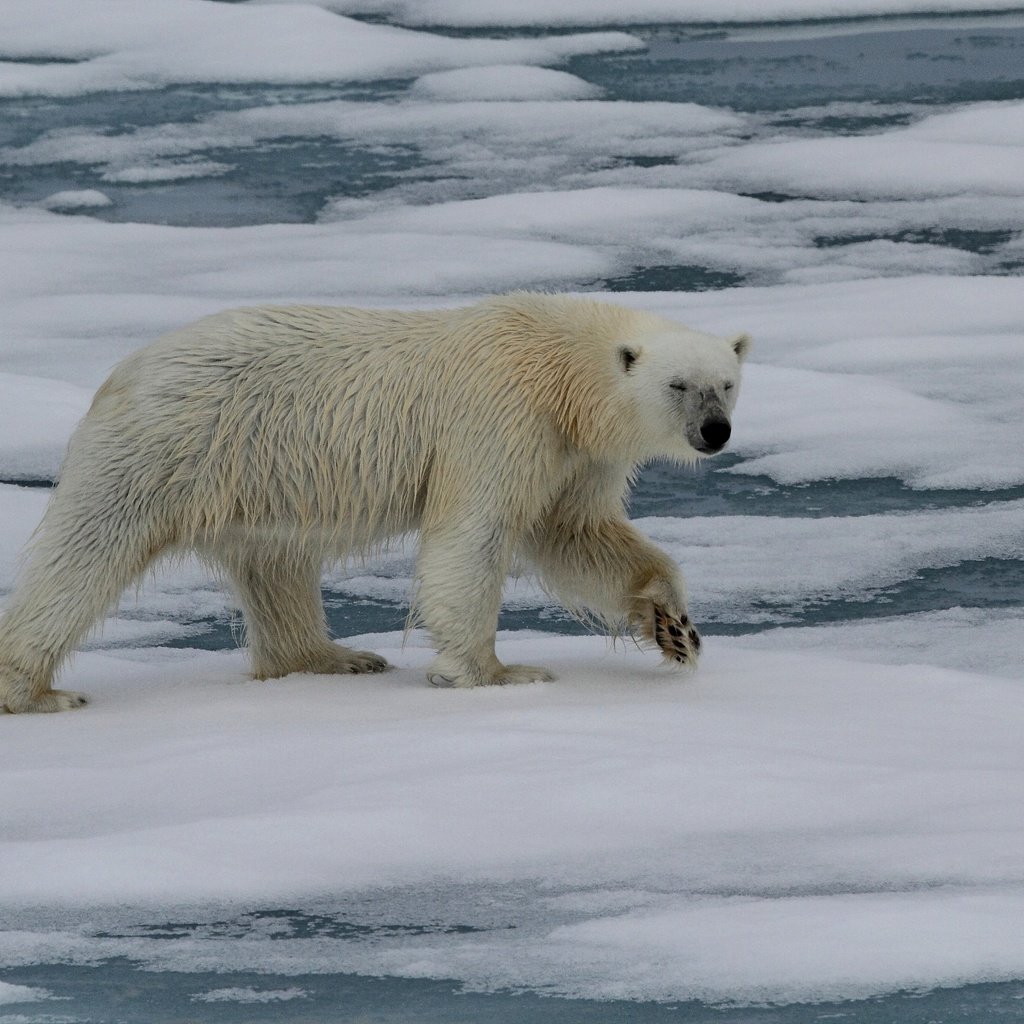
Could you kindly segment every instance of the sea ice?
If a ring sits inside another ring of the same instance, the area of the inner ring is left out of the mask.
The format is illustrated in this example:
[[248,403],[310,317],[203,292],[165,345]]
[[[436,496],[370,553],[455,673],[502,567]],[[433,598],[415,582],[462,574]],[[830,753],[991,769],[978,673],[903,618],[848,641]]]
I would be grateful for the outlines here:
[[315,0],[320,7],[348,14],[386,14],[405,24],[431,26],[490,26],[635,24],[666,23],[761,23],[919,14],[1013,11],[1020,10],[1015,0],[564,0],[555,6],[546,0],[524,0],[512,5],[500,0],[356,0]]
[[[1024,951],[1020,944],[1022,817],[1019,682],[919,666],[864,666],[816,652],[782,653],[713,638],[700,674],[679,676],[627,645],[612,651],[602,638],[506,638],[498,654],[549,664],[561,677],[556,683],[463,692],[432,690],[421,678],[430,650],[393,635],[368,639],[401,668],[373,679],[296,677],[271,683],[245,681],[241,654],[206,653],[161,662],[139,651],[130,662],[95,653],[79,656],[65,681],[94,695],[83,712],[5,722],[8,783],[0,859],[13,925],[30,928],[34,906],[62,906],[68,915],[109,904],[162,905],[299,902],[330,892],[332,902],[408,885],[435,894],[451,884],[492,886],[543,877],[550,904],[547,922],[438,938],[305,945],[301,960],[266,941],[140,944],[137,940],[18,931],[0,934],[0,961],[60,955],[70,963],[137,954],[163,967],[247,966],[284,972],[338,970],[456,978],[484,987],[529,985],[567,994],[648,999],[801,1000],[861,996],[900,989],[1015,977]],[[608,898],[574,902],[578,890]]]
[[[952,138],[935,137],[917,127],[846,138],[776,140],[729,148],[705,161],[688,175],[694,184],[747,191],[773,191],[791,195],[849,199],[946,197],[967,194],[1019,196],[1024,192],[1024,147],[993,133],[995,121],[986,119],[985,139],[961,139],[959,129]],[[1014,103],[1006,113],[1011,126],[1020,117],[1020,104]]]
[[112,205],[112,201],[106,194],[94,189],[65,190],[52,194],[44,199],[40,205],[46,209],[61,212],[66,212],[100,208]]
[[192,160],[172,163],[157,163],[146,166],[124,167],[105,171],[102,176],[103,180],[114,183],[147,183],[177,181],[192,178],[216,176],[228,173],[232,170],[232,165],[216,161],[202,160]]
[[193,1000],[197,1002],[212,1003],[223,1002],[243,1004],[259,1004],[285,1002],[308,997],[308,993],[299,988],[277,989],[264,989],[235,987],[216,989],[194,995]]
[[1002,676],[1018,680],[1022,679],[1021,653],[1024,649],[1024,612],[1019,608],[952,608],[934,612],[901,615],[808,628],[793,627],[770,629],[732,640],[740,646],[773,650],[821,650],[835,656],[865,663],[934,665]]
[[5,0],[4,42],[0,45],[0,95],[42,94],[60,96],[107,90],[148,89],[174,82],[297,82],[358,80],[419,75],[428,72],[469,66],[519,63],[550,64],[574,54],[640,48],[641,42],[622,32],[593,33],[525,39],[461,39],[360,22],[311,5],[216,4],[207,0],[163,0],[158,4],[140,4],[127,0]]
[[517,65],[493,65],[488,67],[461,69],[432,73],[419,77],[411,87],[410,94],[414,99],[447,101],[456,100],[569,100],[592,99],[600,95],[601,89],[569,73],[545,68]]
[[[35,480],[50,480],[56,476],[71,433],[88,408],[92,395],[91,391],[63,381],[0,372],[0,479]],[[1,495],[7,488],[0,488]]]
[[[1024,104],[1019,99],[951,108],[839,106],[764,116],[677,102],[618,102],[560,67],[572,56],[644,45],[623,31],[483,39],[357,21],[344,15],[367,12],[418,25],[551,26],[887,16],[914,11],[1012,10],[1004,0],[580,0],[510,5],[477,0],[322,0],[321,4],[8,0],[0,66],[0,95],[26,98],[217,83],[324,84],[325,102],[254,91],[250,104],[138,123],[70,118],[34,139],[16,134],[0,155],[8,170],[50,181],[21,206],[0,205],[6,263],[0,282],[0,592],[6,597],[49,490],[10,483],[53,479],[73,425],[116,360],[168,330],[227,306],[268,301],[431,307],[515,287],[629,287],[634,272],[695,267],[733,275],[746,286],[706,292],[622,292],[614,298],[720,334],[750,329],[757,339],[736,418],[731,473],[766,475],[784,484],[891,477],[915,488],[954,489],[949,508],[872,515],[644,517],[636,525],[682,563],[701,622],[779,624],[788,609],[867,599],[970,561],[1020,566],[1024,458],[1021,431]],[[226,615],[229,597],[196,561],[166,564],[70,662],[61,681],[94,697],[81,713],[5,719],[0,964],[95,964],[116,956],[157,968],[387,974],[604,998],[741,1001],[833,999],[1022,977],[1021,652],[1024,626],[1019,607],[959,608],[733,638],[710,635],[700,672],[678,676],[630,643],[522,632],[499,635],[500,657],[552,665],[558,682],[462,693],[425,686],[430,641],[419,631],[359,637],[399,667],[377,678],[248,680],[245,654],[152,647]],[[415,167],[375,194],[325,197],[317,222],[225,229],[118,223],[120,194],[206,176],[226,185],[254,150],[317,140],[408,155]],[[259,905],[392,921],[442,921],[456,930],[289,938],[255,925],[243,941],[214,923]],[[329,594],[403,603],[410,597],[415,540],[405,537],[373,563],[331,568]],[[300,1001],[305,990],[278,984],[198,990],[198,1002]],[[198,934],[149,940],[145,929],[187,907]],[[880,126],[842,138],[805,127],[853,113]],[[387,100],[338,99],[339,83],[366,82],[391,77]],[[46,200],[72,167],[77,201],[105,189],[103,208]],[[527,579],[507,592],[511,609],[545,608],[551,600]],[[44,989],[0,983],[0,1004],[50,998]]]
[[45,990],[35,987],[16,985],[0,981],[0,1006],[11,1004],[35,1002],[52,998],[51,994]]

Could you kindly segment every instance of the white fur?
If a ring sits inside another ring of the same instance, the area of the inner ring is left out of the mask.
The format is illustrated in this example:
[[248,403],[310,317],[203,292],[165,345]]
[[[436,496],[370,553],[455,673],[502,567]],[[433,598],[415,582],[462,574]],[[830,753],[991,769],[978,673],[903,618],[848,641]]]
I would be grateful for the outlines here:
[[361,672],[386,668],[379,656],[334,645],[328,637],[318,584],[323,561],[371,551],[394,535],[420,529],[416,613],[433,635],[439,655],[428,675],[437,684],[462,686],[551,678],[543,668],[501,665],[493,650],[501,587],[514,558],[523,556],[562,599],[618,628],[628,624],[680,662],[693,661],[699,643],[686,618],[682,581],[674,565],[627,524],[623,498],[637,464],[657,455],[683,460],[699,457],[701,417],[730,411],[749,338],[719,339],[622,307],[569,297],[516,294],[453,310],[405,312],[329,307],[264,307],[227,311],[168,335],[123,361],[101,388],[72,438],[62,474],[0,628],[0,704],[10,711],[52,711],[80,705],[85,697],[51,689],[52,677],[75,645],[157,557],[190,548],[227,573],[241,598],[257,678],[295,672]]

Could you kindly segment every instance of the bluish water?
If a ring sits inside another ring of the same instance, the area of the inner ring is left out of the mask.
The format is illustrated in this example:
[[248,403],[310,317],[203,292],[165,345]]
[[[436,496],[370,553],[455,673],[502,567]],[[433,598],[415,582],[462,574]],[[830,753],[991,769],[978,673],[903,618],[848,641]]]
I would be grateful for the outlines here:
[[[364,977],[347,972],[307,973],[299,961],[294,972],[151,970],[129,958],[113,958],[85,966],[56,961],[0,971],[5,982],[45,988],[56,1000],[2,1006],[0,1021],[166,1022],[177,1021],[413,1022],[677,1022],[700,1024],[803,1024],[826,1020],[873,1024],[948,1024],[1024,1020],[1024,988],[1017,982],[831,1004],[745,1009],[554,999],[531,993],[466,993],[456,982]],[[577,57],[564,69],[602,87],[612,99],[686,101],[756,113],[761,119],[751,130],[769,134],[781,127],[814,135],[864,132],[909,121],[909,106],[1024,97],[1024,23],[1004,18],[909,25],[853,26],[849,34],[786,34],[771,30],[711,31],[681,27],[627,28],[649,41],[647,52]],[[92,216],[182,225],[227,225],[314,220],[329,198],[373,196],[403,182],[429,182],[439,171],[412,146],[366,147],[324,138],[279,138],[248,147],[199,150],[193,157],[231,164],[220,177],[145,184],[103,182],[94,166],[67,161],[27,167],[0,163],[0,193],[6,201],[33,202],[61,189],[101,187],[115,202]],[[655,465],[642,474],[630,506],[635,517],[753,514],[763,516],[844,516],[966,507],[1024,497],[1024,487],[996,492],[913,490],[891,479],[825,481],[798,487],[725,472],[736,460],[727,458],[694,473]],[[296,103],[338,98],[370,103],[385,101],[407,88],[405,79],[350,86],[192,86],[61,99],[30,98],[0,101],[0,146],[23,146],[54,129],[88,127],[114,134],[272,103]],[[1024,562],[989,558],[933,569],[856,601],[838,593],[809,603],[764,603],[756,622],[737,617],[703,624],[706,632],[743,632],[780,624],[805,625],[962,606],[995,608],[1024,605]],[[742,276],[702,265],[660,265],[571,286],[621,290],[702,290],[743,284]],[[398,604],[326,593],[330,626],[340,635],[401,628],[408,609]],[[937,230],[919,236],[822,236],[817,245],[840,246],[882,237],[986,254],[1009,240],[1005,232]],[[268,915],[290,914],[293,936],[322,935],[340,943],[365,941],[368,926],[297,911],[256,912],[229,933],[244,942],[254,921]],[[503,612],[501,627],[577,632],[576,621],[548,608]],[[231,989],[301,991],[295,998],[263,1003],[203,1000],[204,994]],[[126,910],[125,922],[153,944],[200,926],[143,923]],[[235,646],[229,621],[207,620],[202,634],[182,642],[207,647]],[[459,186],[467,194],[486,195],[499,189],[484,172]],[[655,154],[617,157],[619,166],[656,167],[663,158]],[[452,908],[430,926],[437,930],[468,928]],[[879,104],[876,109],[837,111],[827,105],[837,101]],[[388,936],[419,926],[397,921]]]
[[[714,1008],[695,1002],[669,1004],[551,998],[529,993],[479,993],[464,990],[457,982],[331,974],[269,975],[255,972],[143,971],[130,961],[113,960],[94,967],[51,965],[0,971],[0,981],[43,988],[62,1002],[8,1004],[0,1022],[76,1022],[132,1024],[184,1024],[197,1021],[236,1024],[288,1021],[298,1024],[550,1024],[815,1024],[833,1020],[848,1024],[965,1024],[978,1021],[1009,1023],[1024,1020],[1024,988],[1018,983],[979,985],[922,993],[902,993],[885,998],[781,1007]],[[262,1003],[209,995],[233,990],[281,994]]]
[[567,69],[604,87],[615,98],[641,101],[676,100],[779,115],[776,123],[799,123],[819,131],[849,133],[901,123],[904,116],[897,112],[837,118],[832,114],[792,116],[791,110],[834,102],[913,103],[941,104],[1024,97],[1024,24],[1008,19],[993,20],[992,28],[950,19],[940,27],[926,27],[894,21],[850,26],[846,33],[811,35],[767,29],[743,32],[672,27],[653,28],[643,33],[649,44],[647,52],[573,58]]
[[[227,915],[152,921],[120,912],[120,923],[76,921],[71,930],[97,944],[97,957],[87,965],[62,956],[49,963],[0,969],[0,981],[46,992],[47,1000],[0,1005],[0,1024],[182,1024],[186,1022],[308,1022],[312,1024],[425,1024],[429,1022],[488,1024],[800,1024],[835,1020],[857,1024],[973,1024],[978,1021],[1024,1021],[1024,982],[991,983],[928,991],[902,991],[885,997],[781,1006],[710,1006],[697,1001],[649,1002],[564,998],[527,991],[474,991],[455,980],[370,976],[329,967],[331,960],[344,961],[346,947],[396,947],[444,938],[490,940],[526,931],[569,915],[536,908],[552,890],[524,885],[475,889],[461,886],[439,901],[429,893],[397,893],[405,918],[390,921],[372,894],[345,907],[323,905],[313,909],[260,909]],[[209,947],[238,942],[246,966],[211,970],[201,965]],[[136,955],[101,955],[100,944],[133,943]],[[310,962],[310,942],[317,944],[315,963]],[[258,966],[261,959],[275,968]]]

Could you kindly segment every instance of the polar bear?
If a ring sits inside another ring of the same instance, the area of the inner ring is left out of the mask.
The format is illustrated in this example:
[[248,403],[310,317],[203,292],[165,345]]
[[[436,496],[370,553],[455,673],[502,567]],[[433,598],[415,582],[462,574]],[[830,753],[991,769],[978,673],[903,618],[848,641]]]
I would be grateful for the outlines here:
[[52,689],[52,677],[73,648],[160,555],[189,549],[226,574],[241,598],[254,677],[382,671],[382,657],[334,644],[328,635],[319,584],[324,561],[370,552],[392,536],[419,530],[415,614],[431,634],[438,653],[427,673],[432,683],[459,687],[553,679],[544,668],[500,663],[493,647],[503,582],[514,564],[527,564],[568,605],[660,647],[669,660],[693,665],[701,642],[688,618],[682,577],[673,562],[628,524],[623,501],[638,465],[660,456],[685,463],[720,451],[726,443],[749,337],[717,338],[640,311],[577,297],[517,292],[461,308],[414,312],[314,306],[245,308],[219,313],[159,339],[117,365],[71,438],[62,474],[0,625],[0,703],[8,712],[59,711],[87,703],[82,694]]

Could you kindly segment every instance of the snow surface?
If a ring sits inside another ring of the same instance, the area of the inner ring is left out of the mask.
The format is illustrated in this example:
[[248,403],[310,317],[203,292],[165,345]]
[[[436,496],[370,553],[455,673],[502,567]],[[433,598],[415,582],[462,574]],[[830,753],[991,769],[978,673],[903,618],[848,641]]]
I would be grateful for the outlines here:
[[214,3],[207,0],[169,0],[141,4],[131,0],[5,0],[3,54],[8,59],[0,63],[0,95],[40,94],[62,96],[107,90],[143,89],[184,82],[299,82],[376,79],[469,66],[508,63],[554,63],[574,54],[640,48],[641,43],[625,33],[594,33],[515,40],[457,39],[361,22],[306,4],[297,6]]
[[496,65],[485,68],[472,68],[430,73],[417,79],[409,93],[416,99],[435,100],[561,100],[590,99],[600,95],[601,89],[571,74],[550,69],[518,65]]
[[[0,347],[0,603],[49,493],[20,483],[54,478],[69,434],[114,362],[164,331],[229,305],[296,301],[435,307],[514,287],[582,289],[642,269],[691,265],[739,275],[742,286],[719,291],[620,293],[614,298],[721,334],[750,329],[757,340],[735,420],[733,472],[790,486],[894,478],[925,496],[912,511],[820,516],[646,517],[636,524],[682,563],[701,623],[763,623],[753,636],[709,637],[702,669],[679,677],[628,644],[520,631],[500,636],[502,657],[552,666],[557,683],[465,693],[429,689],[422,674],[431,653],[422,634],[362,637],[398,667],[375,679],[247,680],[244,654],[155,647],[196,633],[195,620],[225,615],[230,599],[193,561],[161,567],[72,662],[62,681],[95,699],[79,714],[0,719],[5,787],[0,817],[0,964],[95,963],[111,955],[184,970],[358,971],[609,998],[759,1002],[846,998],[1024,977],[1021,606],[959,608],[782,630],[785,614],[827,602],[885,602],[887,589],[977,561],[1018,570],[1023,556],[1024,103],[1016,100],[943,108],[836,105],[778,120],[683,102],[617,102],[558,66],[569,56],[643,45],[623,31],[473,39],[355,21],[343,15],[370,11],[413,24],[623,25],[671,19],[733,21],[1012,8],[999,2],[587,2],[503,5],[473,0],[325,0],[320,4],[9,0],[4,9],[0,94],[49,98],[196,83],[268,83],[399,81],[388,100],[267,101],[136,126],[70,118],[39,138],[11,137],[0,162],[44,177],[72,167],[35,206],[1,204]],[[421,162],[380,193],[326,202],[315,223],[187,229],[95,219],[117,213],[118,187],[229,179],[249,149],[318,138],[381,151],[409,147]],[[272,906],[372,908],[379,921],[493,919],[478,931],[280,942],[264,933],[150,941],[124,925],[164,923],[184,906],[198,919]],[[410,594],[414,542],[407,538],[379,560],[328,572],[334,594],[401,603]],[[842,137],[800,130],[800,116],[879,114],[901,122]],[[198,1002],[302,1001],[301,988],[210,987]],[[548,599],[527,579],[508,588],[509,607],[544,608]],[[51,998],[44,989],[0,983],[0,1005]],[[989,239],[973,249],[942,242],[957,231]],[[941,489],[960,495],[950,507],[926,507]],[[89,922],[118,921],[103,938]]]
[[0,372],[0,437],[3,441],[0,475],[6,478],[47,480],[56,476],[71,432],[88,409],[93,391],[63,381]]
[[1019,681],[1022,675],[1021,654],[1024,649],[1024,610],[1017,607],[1004,609],[960,608],[809,628],[770,629],[732,641],[742,646],[772,650],[819,650],[869,664],[941,664],[948,667],[998,675]]
[[91,208],[95,209],[112,205],[112,200],[102,192],[92,189],[84,190],[66,190],[55,193],[45,198],[40,204],[46,209],[60,212]]
[[285,1002],[297,999],[307,998],[307,993],[303,990],[298,988],[278,989],[261,989],[237,987],[212,990],[192,996],[194,1001],[210,1003],[217,1002],[226,1002],[244,1004],[259,1004]]
[[7,1004],[35,1002],[51,998],[50,994],[45,990],[29,986],[15,985],[0,981],[0,1006]]
[[[71,676],[95,698],[87,713],[6,721],[5,833],[0,848],[7,906],[58,905],[68,909],[127,902],[149,906],[231,901],[289,905],[305,896],[392,885],[435,886],[446,880],[495,884],[542,877],[552,893],[581,884],[594,896],[585,920],[522,937],[492,933],[373,949],[330,950],[331,966],[316,958],[286,967],[261,942],[225,955],[273,970],[360,969],[423,977],[462,977],[478,985],[541,984],[569,993],[631,998],[797,1000],[1017,977],[1024,947],[1020,926],[1023,832],[1019,724],[1024,698],[1019,682],[921,667],[864,667],[820,653],[746,651],[733,641],[713,640],[699,674],[679,677],[647,655],[594,638],[508,638],[498,653],[539,658],[560,674],[556,683],[470,692],[438,691],[422,685],[429,649],[391,634],[367,639],[401,667],[373,679],[299,678],[269,684],[247,681],[241,653],[206,653],[154,664],[145,654],[81,655]],[[133,941],[36,936],[31,951],[17,932],[0,935],[0,960],[60,950],[72,962],[132,952]],[[171,945],[162,963],[181,967],[209,954],[188,943]]]

